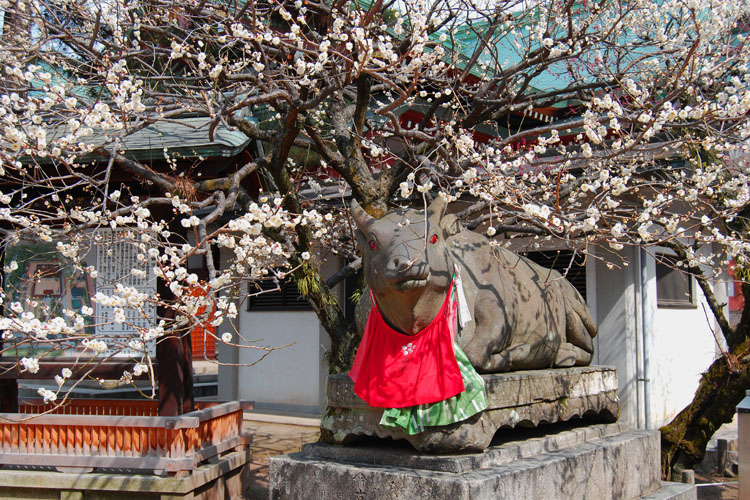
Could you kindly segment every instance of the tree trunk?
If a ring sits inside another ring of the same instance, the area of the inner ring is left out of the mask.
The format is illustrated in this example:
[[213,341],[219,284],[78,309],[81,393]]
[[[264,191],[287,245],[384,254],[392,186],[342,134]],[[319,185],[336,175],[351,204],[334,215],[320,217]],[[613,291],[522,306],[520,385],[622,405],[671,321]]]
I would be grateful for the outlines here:
[[[733,420],[737,406],[745,396],[745,392],[750,386],[750,325],[750,301],[746,300],[743,309],[739,325],[734,329],[724,333],[730,351],[713,362],[703,375],[693,400],[667,425],[660,429],[662,437],[662,475],[667,480],[683,469],[691,468],[703,459],[708,442],[720,426]],[[743,297],[750,297],[750,283],[744,282],[742,288]],[[724,315],[719,308],[713,312],[718,317]],[[705,280],[699,280],[701,287],[705,287]],[[713,298],[712,291],[704,289]]]
[[328,286],[317,268],[302,261],[292,276],[300,292],[313,305],[319,320],[329,336],[331,343],[330,349],[326,356],[330,373],[343,373],[350,367],[354,356],[354,352],[360,341],[353,325],[347,323],[343,310],[336,296]]
[[744,398],[746,389],[750,386],[750,340],[746,339],[734,347],[727,356],[723,356],[714,361],[702,377],[698,388],[692,401],[667,425],[660,429],[662,437],[662,476],[669,481],[673,474],[683,469],[691,468],[703,459],[708,442],[721,425],[732,421],[737,404]]

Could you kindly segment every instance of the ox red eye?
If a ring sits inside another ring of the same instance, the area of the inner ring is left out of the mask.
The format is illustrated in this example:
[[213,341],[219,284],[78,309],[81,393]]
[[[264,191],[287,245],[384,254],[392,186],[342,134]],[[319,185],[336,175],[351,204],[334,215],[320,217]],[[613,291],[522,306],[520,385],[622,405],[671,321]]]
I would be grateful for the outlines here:
[[436,234],[433,234],[430,238],[430,242],[433,244],[435,244],[437,242],[438,238]]
[[369,243],[369,245],[370,249],[374,251],[377,250],[378,246],[376,242],[374,240],[370,240]]

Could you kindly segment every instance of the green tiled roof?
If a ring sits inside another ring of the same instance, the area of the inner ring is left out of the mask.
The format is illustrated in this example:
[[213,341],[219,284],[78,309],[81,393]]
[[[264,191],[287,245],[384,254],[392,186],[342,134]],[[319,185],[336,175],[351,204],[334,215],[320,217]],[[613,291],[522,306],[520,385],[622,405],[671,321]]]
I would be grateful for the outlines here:
[[[171,156],[176,155],[184,158],[205,157],[231,157],[237,155],[249,144],[250,140],[245,134],[238,130],[233,130],[219,124],[214,131],[213,142],[209,138],[210,119],[206,117],[191,117],[174,119],[153,124],[123,137],[119,143],[126,157],[139,161],[163,159],[166,151]],[[112,132],[95,129],[94,134],[85,138],[85,142],[91,144],[103,144],[111,143]],[[66,132],[61,130],[52,136],[61,136]],[[78,160],[86,161],[94,158],[85,157]]]
[[232,130],[221,124],[214,130],[213,142],[209,138],[209,131],[210,119],[206,117],[184,118],[157,123],[144,128],[124,138],[121,142],[126,155],[134,159],[145,160],[163,158],[165,147],[170,154],[178,154],[183,157],[231,157],[240,153],[248,144],[250,140],[245,134],[238,130]]

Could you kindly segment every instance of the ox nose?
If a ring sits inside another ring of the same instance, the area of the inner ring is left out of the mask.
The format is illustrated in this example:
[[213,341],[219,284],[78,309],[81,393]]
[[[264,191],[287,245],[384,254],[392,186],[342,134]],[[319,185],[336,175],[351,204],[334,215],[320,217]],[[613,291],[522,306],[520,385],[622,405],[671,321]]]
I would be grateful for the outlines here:
[[421,278],[425,277],[428,272],[427,262],[420,258],[412,259],[405,255],[391,257],[386,266],[386,274],[395,277],[410,277]]
[[396,273],[401,273],[407,270],[411,267],[412,263],[406,256],[393,256],[388,263],[387,268],[388,271]]

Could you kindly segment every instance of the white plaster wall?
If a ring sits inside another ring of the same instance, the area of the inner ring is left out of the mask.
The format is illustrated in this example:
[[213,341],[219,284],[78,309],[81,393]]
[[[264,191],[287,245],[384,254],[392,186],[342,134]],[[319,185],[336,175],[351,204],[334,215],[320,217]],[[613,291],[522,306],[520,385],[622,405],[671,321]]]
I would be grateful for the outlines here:
[[[320,351],[319,324],[316,314],[310,311],[294,312],[246,312],[240,313],[240,326],[242,334],[248,339],[263,339],[261,344],[275,346],[292,345],[273,352],[254,366],[241,366],[238,371],[238,399],[281,405],[320,406]],[[239,364],[248,364],[257,361],[263,353],[250,349],[240,349],[238,358]]]
[[708,368],[716,355],[716,344],[712,332],[713,319],[708,320],[701,304],[704,299],[700,288],[693,282],[698,301],[696,308],[682,309],[658,308],[656,304],[656,279],[655,262],[653,257],[649,257],[645,285],[648,308],[652,316],[651,329],[647,331],[647,349],[650,362],[648,371],[650,403],[650,426],[655,429],[667,423],[691,401],[698,386],[701,374]]
[[[621,412],[620,419],[635,427],[639,426],[638,417],[640,408],[639,395],[637,386],[636,325],[635,267],[633,264],[619,269],[609,269],[602,261],[596,260],[595,267],[595,290],[588,288],[587,295],[595,294],[595,319],[598,325],[598,334],[595,340],[594,364],[616,366],[619,386],[618,394],[621,404]],[[634,261],[632,249],[626,249],[621,252],[630,261]]]
[[[254,401],[257,408],[284,411],[321,412],[325,407],[325,380],[327,373],[325,354],[331,345],[328,335],[321,325],[314,311],[301,311],[247,312],[244,302],[238,316],[238,328],[244,338],[250,340],[263,339],[259,344],[278,347],[292,344],[270,353],[266,358],[251,366],[246,366],[256,361],[262,356],[262,352],[251,349],[233,349],[234,353],[226,353],[227,358],[241,366],[231,370],[219,370],[221,394],[222,376],[236,379],[236,399]],[[334,256],[328,256],[322,267],[323,275],[330,276],[340,267],[339,259]]]

